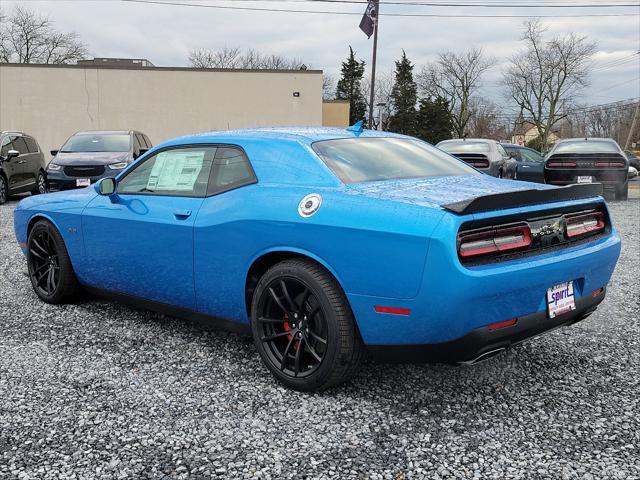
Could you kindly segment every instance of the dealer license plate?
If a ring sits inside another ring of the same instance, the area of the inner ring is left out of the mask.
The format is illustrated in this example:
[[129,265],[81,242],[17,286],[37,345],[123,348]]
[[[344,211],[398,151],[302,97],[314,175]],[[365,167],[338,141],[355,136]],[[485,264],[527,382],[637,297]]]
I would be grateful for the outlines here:
[[577,183],[592,183],[593,181],[593,177],[591,176],[578,176],[577,179]]
[[76,186],[81,187],[85,187],[90,185],[91,184],[90,179],[82,179],[78,178],[80,179],[76,179]]
[[575,310],[575,298],[573,281],[569,281],[553,286],[547,290],[547,295],[548,313],[550,318],[554,318],[562,314]]

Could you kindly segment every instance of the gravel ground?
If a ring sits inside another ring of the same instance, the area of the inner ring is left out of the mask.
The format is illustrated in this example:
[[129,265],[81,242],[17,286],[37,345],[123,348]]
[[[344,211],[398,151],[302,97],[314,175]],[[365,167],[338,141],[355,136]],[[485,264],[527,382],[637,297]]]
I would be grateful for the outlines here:
[[278,386],[263,367],[250,340],[233,334],[217,332],[188,322],[93,299],[74,305],[55,307],[37,301],[26,276],[26,265],[13,236],[12,217],[15,200],[0,208],[0,478],[347,478],[398,479],[413,478],[640,479],[640,336],[638,332],[640,259],[640,201],[610,202],[616,224],[624,240],[622,255],[605,301],[596,313],[579,325],[558,331],[473,367],[365,364],[360,375],[349,385],[321,394],[300,394]]

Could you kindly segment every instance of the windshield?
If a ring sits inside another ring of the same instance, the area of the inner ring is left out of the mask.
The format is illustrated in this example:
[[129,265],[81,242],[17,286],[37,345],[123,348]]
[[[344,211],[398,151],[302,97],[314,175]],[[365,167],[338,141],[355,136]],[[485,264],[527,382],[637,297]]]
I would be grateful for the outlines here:
[[99,134],[95,135],[83,134],[72,136],[63,146],[60,151],[64,153],[95,152],[126,152],[130,151],[130,138],[128,134]]
[[445,142],[438,145],[438,147],[446,152],[463,153],[486,153],[490,152],[489,144],[484,142],[479,142],[459,141],[457,142]]
[[476,170],[430,145],[419,140],[385,137],[387,138],[354,138],[330,140],[316,142],[311,146],[318,155],[336,175],[345,183],[350,183],[396,179],[417,178],[457,175],[479,174]]
[[552,152],[553,154],[566,153],[620,153],[617,145],[615,142],[606,140],[578,140],[574,141],[567,141],[559,143]]

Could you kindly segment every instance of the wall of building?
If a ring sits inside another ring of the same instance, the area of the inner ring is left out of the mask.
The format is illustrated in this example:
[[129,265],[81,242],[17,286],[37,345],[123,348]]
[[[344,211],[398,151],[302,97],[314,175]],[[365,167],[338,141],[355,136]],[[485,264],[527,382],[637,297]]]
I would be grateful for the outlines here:
[[327,101],[323,101],[322,108],[322,126],[344,127],[349,126],[350,104],[349,100],[329,100]]
[[136,129],[146,133],[155,145],[174,136],[204,131],[275,125],[322,125],[322,71],[197,70],[185,68],[116,68],[110,67],[0,64],[0,130],[19,130],[34,135],[50,160],[49,150],[59,148],[66,139],[76,131],[108,129]]

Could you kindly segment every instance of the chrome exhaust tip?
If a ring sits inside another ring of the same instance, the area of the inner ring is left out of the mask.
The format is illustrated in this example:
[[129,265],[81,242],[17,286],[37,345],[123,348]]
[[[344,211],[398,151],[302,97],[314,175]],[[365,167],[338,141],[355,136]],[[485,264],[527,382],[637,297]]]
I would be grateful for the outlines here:
[[476,357],[472,359],[467,361],[459,362],[459,364],[466,365],[474,365],[480,363],[489,359],[501,353],[507,349],[507,347],[499,347],[501,348],[494,349],[483,353]]

